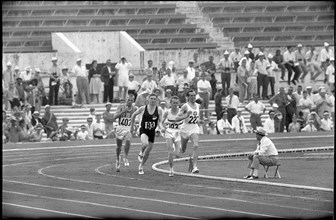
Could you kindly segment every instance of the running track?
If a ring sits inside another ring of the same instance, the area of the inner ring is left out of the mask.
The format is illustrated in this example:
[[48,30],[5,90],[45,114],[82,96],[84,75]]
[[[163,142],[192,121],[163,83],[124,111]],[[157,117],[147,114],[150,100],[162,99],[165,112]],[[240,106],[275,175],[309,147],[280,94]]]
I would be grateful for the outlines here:
[[[112,146],[104,144],[93,146],[68,146],[74,143],[65,143],[61,148],[54,143],[47,147],[35,145],[8,145],[3,147],[3,200],[2,205],[3,217],[30,217],[34,218],[55,217],[104,218],[109,217],[116,218],[121,217],[137,219],[142,218],[177,218],[196,219],[228,217],[267,218],[311,218],[332,217],[334,194],[329,192],[287,188],[246,183],[229,182],[181,176],[170,177],[166,174],[157,172],[150,169],[152,164],[166,159],[167,154],[163,139],[159,138],[145,166],[145,175],[137,175],[138,164],[136,157],[139,150],[139,139],[133,140],[129,157],[130,161],[130,167],[126,168],[122,165],[120,173],[116,173],[110,163],[115,154],[115,140]],[[201,136],[200,155],[253,151],[256,145],[255,136],[250,134],[243,136],[220,137],[216,136]],[[292,137],[288,138],[291,134],[276,134],[272,136],[278,149],[305,147],[334,146],[334,140],[332,132],[319,137],[308,135],[297,139]],[[189,145],[187,155],[192,151]],[[188,165],[185,161],[186,170]]]

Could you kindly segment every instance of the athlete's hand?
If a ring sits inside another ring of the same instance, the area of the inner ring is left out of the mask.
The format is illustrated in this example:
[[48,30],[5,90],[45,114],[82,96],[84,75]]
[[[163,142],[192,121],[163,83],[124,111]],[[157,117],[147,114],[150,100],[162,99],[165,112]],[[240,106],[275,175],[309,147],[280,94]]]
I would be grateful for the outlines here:
[[187,114],[187,116],[190,116],[192,113],[192,111],[188,111]]
[[161,131],[162,134],[164,134],[166,130],[166,128],[162,128]]

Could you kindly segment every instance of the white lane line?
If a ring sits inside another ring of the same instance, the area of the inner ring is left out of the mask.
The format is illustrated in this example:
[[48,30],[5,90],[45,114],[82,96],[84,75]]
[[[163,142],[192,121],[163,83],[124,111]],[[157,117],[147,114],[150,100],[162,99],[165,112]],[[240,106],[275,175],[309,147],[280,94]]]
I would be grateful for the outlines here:
[[[73,213],[58,211],[49,209],[45,209],[36,207],[20,205],[11,203],[3,202],[2,203],[3,205],[7,205],[12,206],[23,208],[37,210],[41,211],[50,212],[54,213],[67,215],[79,217],[85,218],[102,219],[104,218],[100,218],[91,216],[77,214]],[[21,216],[24,217],[30,217],[28,216]],[[4,211],[4,208],[1,210]],[[6,219],[6,216],[2,216],[5,217]],[[2,191],[5,192],[7,191]],[[10,217],[9,215],[8,217]]]
[[258,213],[249,212],[234,210],[220,208],[201,205],[195,205],[186,203],[176,202],[158,199],[147,198],[121,195],[117,194],[103,193],[94,191],[84,190],[75,189],[63,187],[58,187],[46,185],[32,183],[26,182],[16,181],[3,179],[3,181],[8,182],[26,185],[41,187],[60,190],[76,192],[91,194],[104,196],[124,198],[128,199],[144,201],[148,201],[156,203],[161,203],[174,205],[191,207],[201,209],[207,209],[221,211],[234,213],[245,214],[253,216],[259,216],[277,218],[282,218],[282,217],[264,214]]
[[[26,148],[5,149],[3,149],[3,152],[24,151],[44,150],[63,149],[84,148],[89,148],[96,147],[94,148],[101,147],[114,147],[117,145],[115,144],[101,144],[97,145],[86,145],[70,146],[66,146],[46,147]],[[242,138],[236,139],[238,138],[224,139],[208,139],[198,141],[201,143],[216,142],[242,141],[251,140],[255,140],[255,137],[251,138]],[[276,137],[272,137],[273,140],[284,139],[298,139],[319,138],[334,137],[334,135],[326,135],[322,136],[301,136],[297,137],[293,136]],[[132,146],[139,146],[142,144],[140,143],[132,143]],[[156,144],[166,144],[166,142],[156,142]]]
[[67,178],[50,175],[43,173],[44,168],[45,169],[54,168],[62,164],[58,164],[42,168],[38,171],[38,173],[44,176],[56,179],[59,179],[68,181],[85,183],[94,184],[98,184],[108,186],[112,186],[122,188],[134,189],[139,190],[154,192],[164,193],[177,195],[190,196],[203,198],[207,198],[221,200],[232,201],[246,203],[256,204],[268,206],[272,206],[290,209],[295,209],[299,210],[312,211],[326,212],[330,213],[328,211],[320,210],[314,210],[289,206],[274,204],[257,202],[255,201],[250,201],[238,199],[230,198],[219,197],[203,195],[187,193],[176,192],[163,190],[154,189],[150,188],[136,187],[122,185],[105,183],[96,182],[94,181],[82,180]]
[[[128,211],[140,212],[150,214],[154,214],[164,216],[166,216],[178,218],[195,219],[200,219],[198,218],[192,218],[194,217],[176,215],[163,213],[150,211],[146,211],[137,209],[133,209],[119,206],[105,205],[105,204],[89,202],[82,201],[69,199],[65,199],[53,197],[37,195],[24,193],[17,192],[11,191],[3,190],[3,192],[20,195],[33,197],[42,198],[53,200],[61,201],[65,201],[74,203],[78,203],[82,204],[98,206],[111,208],[127,210]],[[87,216],[83,216],[81,217],[85,217]],[[96,217],[92,217],[90,218],[94,218]]]

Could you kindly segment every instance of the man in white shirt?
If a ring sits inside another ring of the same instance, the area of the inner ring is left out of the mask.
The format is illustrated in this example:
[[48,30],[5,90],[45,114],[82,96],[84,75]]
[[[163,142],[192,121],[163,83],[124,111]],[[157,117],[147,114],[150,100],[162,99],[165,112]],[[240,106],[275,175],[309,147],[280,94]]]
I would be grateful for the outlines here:
[[217,128],[220,134],[225,134],[232,133],[230,132],[234,129],[233,128],[227,118],[227,112],[223,111],[222,113],[222,117],[221,119],[217,121]]
[[[132,64],[128,62],[127,62],[126,58],[122,56],[119,62],[119,63],[116,64],[115,68],[118,69],[118,80],[119,92],[119,96],[120,98],[123,97],[123,100],[126,100],[126,96],[128,88],[128,82],[129,76],[128,76],[130,68],[132,67]],[[122,95],[122,89],[124,89],[124,93]]]
[[264,100],[268,99],[267,95],[268,89],[268,73],[267,71],[268,67],[268,63],[265,59],[264,53],[260,52],[258,54],[258,60],[256,60],[255,64],[255,68],[258,72],[257,81],[257,92],[260,98],[260,87],[262,87],[262,96],[263,100]]
[[250,170],[249,174],[243,178],[252,180],[254,179],[258,179],[258,175],[259,165],[260,164],[268,166],[273,166],[277,164],[278,162],[278,152],[273,142],[267,137],[267,133],[266,132],[263,128],[259,127],[255,132],[256,132],[256,138],[258,141],[257,149],[253,153],[253,154],[248,155],[248,158],[249,162],[248,167]]
[[330,59],[333,57],[334,57],[334,53],[332,49],[330,49],[330,45],[326,42],[324,42],[324,48],[321,50],[320,55],[320,59],[321,65],[324,71],[326,70],[329,64]]
[[265,120],[263,128],[267,133],[275,133],[275,127],[274,118],[275,114],[274,110],[270,110],[269,113],[269,117]]
[[[322,70],[320,67],[319,55],[317,51],[316,51],[314,46],[311,46],[309,51],[306,52],[305,58],[307,62],[308,72],[310,72],[311,77],[311,80],[315,80],[315,78],[319,76],[322,72]],[[306,76],[304,72],[302,76],[301,75],[301,79],[302,81],[305,77]]]
[[330,64],[327,68],[326,73],[326,82],[327,82],[329,87],[329,91],[333,91],[335,88],[335,73],[334,62],[334,58],[332,58],[334,57],[330,58]]
[[306,122],[307,118],[307,117],[314,105],[313,101],[309,98],[308,99],[308,94],[306,90],[305,90],[301,93],[303,94],[302,98],[299,101],[299,106],[298,110],[303,112],[303,117]]
[[105,126],[105,125],[101,120],[101,116],[100,114],[96,114],[96,121],[92,126],[94,139],[103,139],[103,135],[106,135]]
[[32,71],[30,67],[31,66],[28,66],[24,69],[26,70],[22,72],[21,71],[20,78],[22,78],[22,82],[24,83],[28,83],[32,78]]
[[166,71],[166,75],[161,79],[159,83],[161,87],[163,90],[164,91],[168,89],[172,89],[171,90],[175,96],[176,93],[175,90],[176,80],[174,76],[172,76],[171,71],[172,70],[168,69]]
[[203,113],[205,110],[205,118],[209,118],[209,112],[208,112],[210,93],[211,95],[211,86],[209,81],[205,79],[206,77],[206,75],[203,71],[201,74],[201,78],[197,83],[197,87],[199,96],[202,98],[202,103],[200,109],[200,119],[203,120]]
[[129,76],[128,89],[128,93],[134,94],[135,98],[133,99],[136,99],[138,92],[139,91],[141,86],[139,82],[135,80],[134,79],[134,74],[130,73]]
[[[300,69],[299,71],[298,66],[295,66],[295,55],[293,51],[293,47],[288,45],[287,50],[283,55],[285,64],[284,64],[288,72],[288,84],[289,86],[291,81],[295,86],[296,84],[296,79],[297,81],[300,74]],[[295,73],[293,79],[292,81],[291,78],[291,77],[294,70]]]
[[239,62],[242,58],[243,57],[240,52],[240,48],[238,46],[237,48],[236,46],[235,51],[232,51],[229,56],[229,59],[233,62],[234,66],[235,73],[236,71],[237,73],[237,69],[239,65]]
[[221,72],[221,79],[223,91],[224,96],[228,95],[228,89],[230,88],[231,78],[231,74],[234,70],[234,66],[233,62],[229,59],[229,53],[230,52],[226,51],[224,53],[224,58],[220,59],[218,66],[217,64],[219,72]]
[[196,71],[194,67],[194,61],[192,60],[190,60],[188,64],[188,67],[186,69],[188,72],[187,78],[191,80],[195,77],[195,73]]
[[229,121],[231,125],[232,122],[232,118],[237,114],[237,110],[240,102],[238,96],[234,94],[234,92],[233,88],[229,88],[229,94],[226,98],[225,96],[225,100],[227,104],[228,121]]
[[142,91],[146,91],[149,90],[151,94],[157,87],[157,83],[156,85],[155,81],[152,80],[152,74],[148,74],[147,77],[147,79],[142,83],[141,88]]
[[92,140],[94,139],[93,132],[93,117],[89,117],[88,116],[87,121],[86,129],[88,133],[88,140]]
[[181,76],[177,79],[178,93],[182,93],[183,95],[184,91],[184,86],[187,82],[189,88],[191,81],[192,80],[188,78],[188,72],[187,70],[183,70],[183,76]]
[[241,58],[239,62],[239,66],[241,66],[242,60],[244,58],[246,58],[246,68],[249,72],[251,70],[251,66],[252,60],[250,57],[250,53],[247,49],[244,53],[244,57]]
[[264,104],[261,102],[259,102],[258,94],[254,94],[253,97],[254,100],[249,103],[245,106],[245,110],[249,112],[251,114],[250,118],[250,122],[253,129],[254,130],[256,130],[257,126],[260,127],[262,127],[261,116],[264,112],[265,113],[266,108]]
[[76,77],[76,83],[78,91],[78,104],[83,104],[86,99],[86,104],[90,104],[89,87],[89,83],[85,66],[82,66],[81,63],[82,63],[81,59],[77,59],[76,64],[73,68],[72,71],[72,73],[74,73]]
[[273,56],[270,52],[267,57],[268,58],[267,62],[268,61],[267,65],[268,69],[267,68],[268,75],[268,79],[271,89],[271,96],[272,98],[275,94],[275,91],[278,91],[279,83],[279,71],[278,66],[273,60]]
[[248,133],[245,123],[245,120],[242,114],[241,115],[242,111],[242,108],[238,108],[237,111],[237,115],[235,115],[232,119],[232,123],[233,131],[236,133]]
[[321,131],[333,131],[334,129],[333,121],[330,118],[330,113],[327,111],[325,111],[323,115],[323,118],[321,120],[321,125],[320,127]]
[[77,134],[77,140],[84,141],[84,140],[88,140],[88,130],[87,132],[86,127],[85,125],[81,125],[81,129]]

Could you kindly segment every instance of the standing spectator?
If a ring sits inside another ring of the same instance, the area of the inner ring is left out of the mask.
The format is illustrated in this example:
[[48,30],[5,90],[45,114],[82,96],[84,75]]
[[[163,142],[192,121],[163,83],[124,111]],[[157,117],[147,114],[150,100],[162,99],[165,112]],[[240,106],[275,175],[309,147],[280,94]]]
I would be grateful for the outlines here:
[[23,111],[22,113],[24,122],[27,129],[30,129],[32,127],[31,123],[32,115],[32,111],[31,113],[32,106],[30,104],[26,104],[24,107]]
[[261,56],[258,54],[264,54],[262,55],[264,60],[266,60],[266,53],[264,52],[264,48],[265,47],[261,46],[259,48],[259,52],[260,53],[256,54],[255,59],[256,62],[259,58]]
[[335,111],[334,113],[335,109],[335,94],[334,96],[335,90],[332,90],[330,95],[329,98],[332,104],[331,111],[330,110],[331,114],[331,117],[334,123],[335,123]]
[[133,94],[135,98],[135,100],[141,87],[140,83],[138,81],[134,80],[134,74],[130,73],[129,75],[128,90],[128,94]]
[[244,53],[244,58],[243,56],[241,60],[240,60],[238,65],[240,66],[243,64],[241,64],[243,59],[246,59],[246,68],[249,72],[251,69],[251,63],[253,62],[249,56],[250,54],[248,50],[247,49]]
[[[271,89],[271,96],[272,98],[275,94],[275,91],[277,91],[277,87],[275,90],[275,86],[278,87],[279,81],[278,77],[278,73],[277,73],[279,69],[278,70],[277,64],[273,61],[273,57],[271,53],[269,53],[268,56],[268,70],[267,68],[268,75],[268,79]],[[268,88],[267,86],[267,90],[268,92]]]
[[190,87],[189,85],[190,89],[191,89],[195,91],[198,91],[197,86],[197,84],[200,79],[199,75],[200,76],[199,72],[198,70],[195,74],[195,76],[190,83]]
[[245,94],[246,96],[247,86],[247,80],[246,82],[248,75],[248,71],[246,66],[246,62],[247,62],[245,57],[242,59],[241,66],[238,67],[237,75],[238,79],[239,93],[239,100],[242,104],[244,102]]
[[295,114],[292,117],[292,121],[289,125],[288,130],[288,132],[292,133],[296,133],[300,132],[301,128],[301,126],[299,122],[298,123],[297,118]]
[[[295,53],[295,60],[301,73],[303,73],[302,77],[303,76],[306,76],[308,72],[308,70],[306,64],[307,62],[305,58],[305,55],[302,50],[302,44],[298,44],[297,46],[297,50],[293,53]],[[304,78],[301,77],[301,82],[304,82]]]
[[[314,46],[311,46],[309,51],[306,52],[305,58],[307,62],[308,71],[310,72],[311,77],[310,77],[312,82],[313,81],[315,80],[314,76],[319,76],[322,72],[322,68],[321,70],[319,59],[319,55],[317,51],[316,51]],[[306,75],[303,73],[302,77],[301,75],[301,80],[305,80],[304,79]]]
[[29,85],[26,89],[26,103],[29,103],[32,108],[31,109],[31,113],[32,113],[36,110],[38,110],[39,112],[41,105],[41,101],[39,95],[39,91],[37,87],[37,79],[33,79]]
[[141,87],[142,91],[146,91],[148,88],[150,91],[151,94],[154,90],[155,89],[157,88],[157,83],[156,85],[155,81],[152,80],[152,74],[148,74],[150,75],[147,75],[147,79],[142,83]]
[[153,76],[153,61],[152,60],[148,60],[148,66],[144,69],[144,73],[147,75],[148,74],[152,74]]
[[277,65],[277,66],[281,71],[281,75],[280,79],[284,81],[285,79],[284,80],[286,68],[284,64],[285,62],[284,63],[284,58],[282,54],[281,55],[281,50],[279,49],[277,49],[275,55],[273,56],[273,60]]
[[[283,56],[284,56],[284,60],[285,64],[284,64],[288,72],[288,84],[289,86],[291,81],[295,86],[297,81],[300,75],[300,71],[298,67],[299,66],[295,66],[295,53],[293,52],[293,48],[292,46],[288,46],[286,51]],[[294,70],[294,74],[295,72],[293,79],[291,80],[292,74]]]
[[303,94],[302,90],[303,90],[301,85],[298,85],[297,87],[297,91],[293,93],[294,99],[295,97],[296,105],[296,113],[294,114],[298,115],[298,113],[300,110],[300,100],[303,96]]
[[37,79],[38,99],[39,97],[40,105],[42,106],[36,106],[36,110],[39,111],[40,111],[40,107],[45,105],[47,104],[47,100],[45,91],[44,86],[42,79],[41,75],[40,77],[41,70],[39,68],[35,68],[35,73],[32,80]]
[[285,124],[287,132],[289,128],[289,125],[292,121],[293,115],[296,114],[296,100],[294,95],[293,94],[293,87],[290,86],[288,89],[287,95],[287,99],[288,101],[286,105],[286,119]]
[[[26,95],[24,89],[25,89],[23,83],[22,79],[23,78],[19,77],[17,78],[17,82],[15,86],[18,96],[19,106],[17,107],[23,107],[25,103],[26,97]],[[13,100],[14,102],[14,99]]]
[[[8,101],[9,101],[11,110],[16,106],[16,107],[20,108],[21,104],[19,98],[19,92],[17,87],[18,83],[14,84],[15,83],[10,83],[9,86],[7,93]],[[17,82],[19,81],[18,79],[20,79],[22,81],[20,77],[18,77],[17,81]],[[4,92],[4,88],[3,86],[3,90]],[[24,91],[23,94],[24,96]],[[4,82],[4,79],[3,80]],[[22,89],[23,91],[23,88]]]
[[233,131],[236,133],[248,133],[245,123],[245,120],[243,115],[242,114],[242,108],[239,107],[237,110],[237,115],[235,115],[232,119],[232,123]]
[[254,63],[251,63],[251,70],[248,72],[249,74],[246,80],[247,84],[248,84],[247,89],[247,100],[249,103],[252,95],[252,94],[256,93],[257,95],[257,76],[258,72],[254,67]]
[[274,121],[275,114],[274,110],[270,110],[269,112],[269,116],[265,121],[263,127],[264,130],[268,133],[275,133],[275,119]]
[[237,72],[239,64],[239,62],[242,58],[242,56],[240,52],[240,48],[236,47],[235,50],[236,51],[232,51],[229,56],[229,59],[233,62],[234,66],[234,71]]
[[314,105],[313,101],[309,98],[308,97],[307,91],[305,89],[302,94],[303,94],[302,98],[299,101],[299,110],[302,111],[304,120],[306,121],[307,119],[308,114],[309,114],[312,109]]
[[161,67],[158,71],[158,80],[161,80],[164,75],[166,74],[167,66],[166,61],[163,61],[161,65]]
[[[189,85],[187,86],[189,87],[192,80],[188,78],[188,72],[187,70],[183,70],[183,76],[180,76],[177,80],[177,87],[178,89],[177,94],[179,98],[182,96],[184,96],[184,89],[183,89],[185,84]],[[181,99],[180,100],[181,102]]]
[[249,42],[247,49],[249,53],[249,57],[252,61],[253,63],[255,60],[255,56],[253,52],[252,53],[253,47]]
[[88,80],[87,73],[85,66],[82,66],[81,63],[82,63],[81,59],[77,59],[76,64],[73,68],[72,71],[76,76],[76,83],[78,91],[78,100],[79,104],[84,104],[86,100],[87,105],[88,104],[90,104],[89,89],[89,84]]
[[233,88],[229,88],[229,95],[225,98],[227,105],[228,122],[229,121],[231,125],[232,123],[232,118],[237,114],[237,110],[240,102],[238,96],[235,95],[234,92]]
[[192,60],[191,59],[188,63],[188,67],[186,68],[187,72],[187,78],[191,80],[195,77],[195,73],[196,71],[194,67],[194,61]]
[[91,101],[94,102],[94,98],[95,96],[98,104],[99,102],[99,97],[101,86],[101,82],[102,84],[100,73],[97,68],[97,60],[93,60],[92,62],[92,66],[89,71],[89,80],[90,84],[89,85],[91,97]]
[[102,68],[101,75],[101,80],[104,84],[104,88],[103,103],[106,103],[109,98],[109,102],[111,103],[113,102],[114,90],[114,80],[115,74],[116,76],[115,70],[112,66],[111,60],[109,58],[106,62],[106,65]]
[[276,103],[278,107],[278,109],[281,113],[282,115],[282,119],[281,123],[280,132],[284,132],[284,128],[286,120],[286,107],[288,103],[289,102],[286,94],[285,93],[284,87],[280,87],[279,92],[269,100],[270,104]]
[[[234,65],[232,61],[229,58],[229,53],[230,52],[226,51],[224,53],[224,58],[223,58],[219,61],[218,68],[221,73],[221,79],[223,91],[223,95],[226,96],[229,94],[228,89],[230,88],[231,76],[231,72],[233,72]],[[227,88],[226,86],[227,84]]]
[[302,130],[301,128],[301,132],[316,132],[317,130],[317,129],[314,125],[314,120],[310,119],[308,122],[308,123]]
[[71,87],[72,85],[71,80],[69,79],[71,79],[69,74],[68,72],[68,68],[64,66],[61,71],[63,73],[60,76],[60,86],[64,89],[62,90],[66,89],[64,88],[66,83],[70,83]]
[[167,74],[160,80],[159,84],[164,91],[168,89],[170,89],[173,93],[173,94],[177,93],[175,91],[176,81],[175,76],[174,78],[171,74],[171,70],[169,69],[168,68],[166,72]]
[[210,74],[210,78],[209,82],[210,82],[212,93],[210,93],[210,99],[212,100],[214,99],[214,95],[216,92],[216,87],[217,81],[215,76],[216,70],[216,64],[213,62],[214,58],[213,56],[209,56],[209,61],[200,64],[205,66],[205,71],[209,73]]
[[22,80],[23,87],[26,88],[26,87],[32,78],[32,71],[30,67],[31,66],[27,66],[25,69],[25,71],[23,71],[20,75],[20,76]]
[[45,112],[43,117],[42,120],[42,125],[43,125],[48,138],[52,139],[57,133],[58,129],[57,118],[54,113],[53,114],[50,110],[50,105],[47,105],[43,108],[45,108]]
[[323,118],[321,120],[321,125],[320,127],[321,131],[333,131],[334,129],[333,121],[330,119],[330,115],[328,111],[324,111],[323,116]]
[[13,76],[14,74],[14,80],[13,81],[15,82],[17,77],[21,76],[20,75],[20,68],[17,66],[15,66]]
[[215,110],[217,119],[215,120],[220,120],[222,111],[223,111],[222,103],[222,99],[223,95],[222,90],[223,90],[221,85],[217,85],[217,91],[215,95]]
[[255,68],[258,72],[257,81],[257,91],[259,98],[260,96],[260,88],[262,85],[262,96],[263,100],[264,100],[268,99],[267,95],[268,85],[268,77],[267,66],[267,62],[264,57],[264,53],[260,52],[258,55],[259,60],[256,60],[255,64]]
[[198,62],[199,54],[198,53],[194,53],[193,55],[193,59],[194,67],[197,71],[199,69],[200,65],[199,60]]
[[110,112],[111,110],[112,104],[110,103],[106,103],[105,108],[106,106],[106,111],[102,114],[104,121],[105,125],[104,130],[106,130],[106,138],[113,138],[114,136],[114,124],[113,126],[114,118],[114,114]]
[[96,116],[96,121],[92,126],[94,139],[103,139],[103,135],[107,134],[106,133],[105,129],[105,125],[102,121],[101,123],[101,116],[102,115],[98,114]]
[[198,92],[199,96],[203,99],[202,103],[200,107],[200,119],[203,120],[203,112],[205,112],[205,118],[208,118],[209,116],[209,109],[208,111],[209,104],[209,100],[211,92],[211,86],[209,82],[204,78],[206,77],[205,73],[201,73],[201,78],[198,82],[197,84]]
[[232,132],[233,128],[227,118],[227,114],[224,110],[222,113],[222,117],[221,119],[217,121],[217,127],[220,134],[228,134]]
[[321,88],[318,95],[315,103],[316,105],[316,111],[319,117],[322,118],[323,116],[324,111],[326,111],[330,112],[331,108],[332,107],[333,107],[332,103],[330,99],[326,94],[326,92],[325,88]]
[[88,140],[89,140],[88,135],[88,130],[87,132],[86,127],[85,125],[81,125],[81,130],[77,133],[77,137],[76,139],[81,141]]
[[245,110],[249,112],[251,114],[250,117],[250,122],[253,129],[254,130],[256,130],[257,126],[260,127],[262,127],[261,116],[264,112],[265,113],[266,108],[264,104],[257,99],[259,99],[258,94],[254,93],[253,98],[254,100],[249,103],[245,106]]
[[96,118],[95,116],[93,117],[89,117],[87,118],[87,122],[86,129],[88,133],[88,140],[94,140],[93,131],[93,119]]
[[332,56],[330,59],[330,65],[327,67],[326,72],[326,80],[328,84],[329,88],[329,90],[330,92],[334,90],[335,88],[335,72],[334,63],[334,59]]
[[[334,53],[332,49],[329,48],[329,44],[326,42],[324,42],[324,47],[321,51],[320,53],[320,57],[321,65],[323,69],[323,71],[327,71],[326,70],[329,64],[330,58],[334,57]],[[319,76],[317,75],[318,76],[314,76],[314,80]]]
[[12,65],[10,61],[8,61],[7,64],[7,68],[4,72],[3,70],[3,95],[4,99],[3,101],[5,105],[5,108],[7,111],[9,102],[8,98],[8,94],[9,84],[14,84],[16,80],[15,81],[13,70],[12,72],[12,68],[11,70]]
[[[123,100],[126,100],[126,98],[128,87],[128,82],[129,76],[128,76],[130,68],[132,67],[132,64],[127,61],[125,57],[122,56],[119,62],[120,63],[117,63],[115,67],[118,71],[118,80],[119,92],[119,96],[120,98],[123,97]],[[124,89],[124,91],[123,96],[122,93],[122,89]]]
[[60,84],[60,73],[59,68],[57,64],[57,60],[58,61],[56,57],[53,57],[51,61],[52,61],[52,66],[49,70],[49,77],[50,75],[49,84],[49,104],[50,106],[54,105],[58,105],[58,96]]

